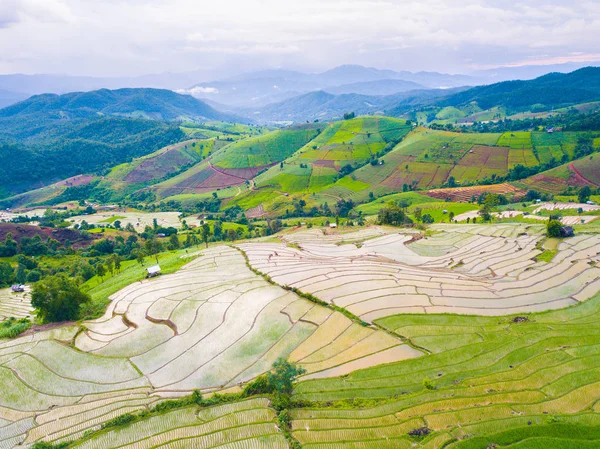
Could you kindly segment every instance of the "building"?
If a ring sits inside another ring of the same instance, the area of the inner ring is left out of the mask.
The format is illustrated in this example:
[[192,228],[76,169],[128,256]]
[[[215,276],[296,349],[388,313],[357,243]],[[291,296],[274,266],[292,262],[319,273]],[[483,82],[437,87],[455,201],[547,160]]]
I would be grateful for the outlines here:
[[154,277],[160,275],[161,271],[160,267],[159,265],[155,265],[147,268],[147,277]]
[[574,235],[574,229],[570,226],[563,226],[561,229],[560,234],[561,232],[561,237],[573,237]]
[[11,288],[12,292],[16,292],[14,293],[20,292],[24,292],[25,290],[25,286],[20,284],[14,284],[16,285],[12,285]]

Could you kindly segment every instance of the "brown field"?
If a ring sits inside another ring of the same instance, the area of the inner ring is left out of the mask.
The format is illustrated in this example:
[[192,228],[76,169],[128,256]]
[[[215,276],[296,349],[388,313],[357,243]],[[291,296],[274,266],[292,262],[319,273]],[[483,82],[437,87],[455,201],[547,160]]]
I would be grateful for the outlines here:
[[74,248],[79,248],[88,246],[93,243],[94,238],[98,238],[98,235],[89,234],[86,236],[78,231],[71,229],[64,229],[34,226],[35,225],[8,223],[0,223],[0,241],[4,241],[8,233],[12,234],[14,240],[20,241],[22,237],[33,237],[38,234],[44,241],[50,238],[58,241],[64,245],[67,241],[71,242]]
[[425,195],[435,198],[445,200],[448,198],[455,202],[470,202],[473,196],[477,197],[483,193],[494,193],[506,195],[513,195],[517,196],[524,195],[526,191],[506,183],[492,185],[478,186],[437,189],[435,189],[425,192]]
[[93,176],[85,175],[78,175],[71,177],[64,180],[56,183],[55,186],[60,187],[72,187],[86,185],[90,183],[94,178]]
[[459,161],[458,165],[463,166],[477,166],[484,167],[488,169],[507,171],[509,148],[505,147],[495,147],[479,145],[474,145],[468,153]]

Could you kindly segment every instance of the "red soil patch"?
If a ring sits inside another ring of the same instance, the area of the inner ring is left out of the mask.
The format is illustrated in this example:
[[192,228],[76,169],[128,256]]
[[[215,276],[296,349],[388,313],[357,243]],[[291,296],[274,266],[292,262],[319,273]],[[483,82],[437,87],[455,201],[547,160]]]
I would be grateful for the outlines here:
[[507,170],[508,164],[509,147],[495,147],[480,145],[474,145],[468,153],[459,161],[458,165],[465,166],[472,166],[483,167],[494,170]]
[[253,178],[261,171],[267,169],[271,167],[276,164],[271,164],[269,165],[256,167],[246,168],[238,168],[240,169],[232,168],[223,168],[216,166],[211,166],[213,170],[214,170],[222,174],[238,178],[242,180],[249,180]]
[[131,183],[136,183],[147,182],[156,179],[160,179],[173,172],[178,170],[183,166],[192,162],[190,159],[184,156],[176,147],[158,156],[145,160],[137,167],[125,176],[124,181]]
[[526,191],[513,186],[507,183],[500,184],[483,186],[475,186],[451,188],[439,189],[434,189],[424,193],[427,194],[425,195],[445,201],[448,197],[454,202],[470,202],[473,196],[477,197],[483,193],[494,193],[515,196],[524,196]]
[[8,233],[12,233],[13,239],[19,242],[22,237],[33,237],[39,234],[44,242],[49,238],[59,241],[63,246],[68,240],[74,248],[81,248],[86,247],[93,243],[94,239],[100,236],[85,235],[78,231],[72,229],[41,227],[27,224],[5,223],[0,223],[0,240],[4,241]]
[[86,185],[90,183],[94,178],[93,176],[85,175],[77,175],[66,179],[55,184],[57,186],[73,187]]
[[[582,171],[585,172],[589,170],[582,167],[581,171],[574,166],[574,164],[569,164],[568,168],[573,172],[575,178],[579,181],[583,183],[583,185],[592,185],[600,188],[600,184],[598,184],[582,174],[581,172]],[[598,167],[590,167],[591,172],[590,175],[594,176],[598,176],[596,168]]]
[[332,160],[317,160],[309,163],[313,165],[325,167],[334,169],[338,170],[335,164],[336,161]]

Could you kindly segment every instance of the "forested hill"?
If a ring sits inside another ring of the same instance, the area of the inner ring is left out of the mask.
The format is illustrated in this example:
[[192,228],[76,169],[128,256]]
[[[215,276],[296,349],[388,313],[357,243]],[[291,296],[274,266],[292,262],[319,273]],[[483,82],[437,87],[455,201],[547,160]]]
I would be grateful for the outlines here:
[[0,110],[0,118],[33,118],[42,115],[64,119],[87,118],[101,114],[106,115],[137,117],[162,120],[195,119],[229,121],[233,122],[243,120],[238,117],[228,114],[219,112],[204,102],[188,95],[182,95],[169,90],[144,88],[129,88],[114,90],[103,89],[89,92],[78,92],[61,95],[51,94],[36,95],[26,100]]
[[567,74],[551,73],[535,79],[526,81],[509,81],[473,88],[450,96],[437,103],[441,106],[452,106],[459,107],[474,102],[482,109],[489,109],[496,106],[504,107],[508,110],[513,111],[531,110],[537,106],[545,110],[555,107],[600,100],[600,67],[587,67]]
[[98,174],[113,166],[153,152],[167,145],[182,140],[185,136],[179,127],[166,122],[112,117],[102,117],[93,119],[79,119],[62,123],[58,130],[47,130],[37,133],[32,129],[29,138],[5,140],[0,140],[0,198],[27,191],[79,174]]

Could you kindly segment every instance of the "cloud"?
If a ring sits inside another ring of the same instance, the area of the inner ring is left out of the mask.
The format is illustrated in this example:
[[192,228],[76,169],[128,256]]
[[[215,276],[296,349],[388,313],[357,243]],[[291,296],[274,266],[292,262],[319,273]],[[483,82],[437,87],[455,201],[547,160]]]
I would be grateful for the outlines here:
[[[281,67],[320,71],[346,62],[397,69],[463,72],[473,67],[496,66],[539,60],[576,60],[578,54],[597,54],[597,31],[600,27],[600,3],[592,0],[523,0],[509,3],[503,0],[305,0],[298,2],[275,0],[221,0],[217,2],[200,2],[194,0],[0,0],[0,69],[4,71],[43,72],[64,72],[92,75],[131,75],[155,72],[198,70],[218,70],[225,75],[258,68]],[[15,54],[15,42],[19,48],[18,59]]]

